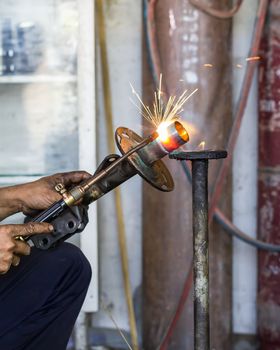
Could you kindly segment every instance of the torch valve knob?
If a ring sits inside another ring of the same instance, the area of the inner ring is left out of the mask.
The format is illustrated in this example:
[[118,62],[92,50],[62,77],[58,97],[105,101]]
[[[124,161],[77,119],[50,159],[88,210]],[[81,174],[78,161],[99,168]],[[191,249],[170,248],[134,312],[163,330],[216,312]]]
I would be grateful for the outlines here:
[[55,190],[62,195],[67,191],[63,184],[61,183],[60,183],[55,186]]

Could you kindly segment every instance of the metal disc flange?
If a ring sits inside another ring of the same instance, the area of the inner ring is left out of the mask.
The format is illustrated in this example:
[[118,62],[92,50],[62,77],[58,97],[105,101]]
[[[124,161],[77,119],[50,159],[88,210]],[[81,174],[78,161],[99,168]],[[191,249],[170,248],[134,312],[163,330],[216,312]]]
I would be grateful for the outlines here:
[[[159,160],[155,161],[152,165],[147,165],[141,158],[137,152],[135,152],[127,159],[133,166],[137,171],[140,176],[141,176],[154,187],[162,191],[168,192],[173,190],[174,186],[174,182],[172,177],[168,169],[163,162],[164,161]],[[134,147],[144,139],[128,128],[122,127],[116,129],[115,135],[116,143],[118,148],[122,154],[127,153],[130,149]]]

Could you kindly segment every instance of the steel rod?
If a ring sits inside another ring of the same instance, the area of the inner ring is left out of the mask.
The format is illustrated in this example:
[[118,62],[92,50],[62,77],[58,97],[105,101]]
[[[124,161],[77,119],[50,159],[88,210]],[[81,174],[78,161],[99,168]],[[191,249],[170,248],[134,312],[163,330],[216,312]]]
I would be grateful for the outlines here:
[[224,150],[206,150],[202,151],[180,152],[174,152],[168,157],[182,161],[190,160],[192,164],[192,194],[193,216],[193,264],[194,296],[194,350],[210,350],[210,339],[209,332],[210,327],[209,314],[209,255],[208,248],[209,244],[208,235],[208,168],[209,160],[226,158],[228,153]]
[[208,247],[208,159],[199,159],[197,160],[192,160],[192,182],[193,204],[193,251],[194,263],[193,262],[194,275],[194,350],[209,350],[210,343],[209,336],[209,270]]

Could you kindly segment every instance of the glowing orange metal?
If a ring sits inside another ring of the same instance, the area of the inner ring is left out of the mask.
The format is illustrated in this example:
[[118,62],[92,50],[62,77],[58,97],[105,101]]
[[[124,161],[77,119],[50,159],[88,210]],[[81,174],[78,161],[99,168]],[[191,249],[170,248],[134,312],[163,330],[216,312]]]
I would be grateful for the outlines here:
[[159,135],[158,140],[161,145],[169,152],[171,152],[175,150],[181,146],[182,145],[189,141],[189,136],[187,131],[183,124],[177,120],[174,122],[164,122],[160,124],[157,130],[157,131]]

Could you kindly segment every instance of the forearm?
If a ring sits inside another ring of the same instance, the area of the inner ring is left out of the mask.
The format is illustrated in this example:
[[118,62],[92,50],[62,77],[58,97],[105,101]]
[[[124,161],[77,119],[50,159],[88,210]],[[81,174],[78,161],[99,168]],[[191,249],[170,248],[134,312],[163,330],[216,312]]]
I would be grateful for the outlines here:
[[91,175],[83,171],[75,171],[77,172],[60,173],[45,177],[42,178],[33,182],[19,185],[2,188],[0,188],[0,221],[8,216],[18,212],[22,212],[26,215],[34,214],[34,211],[43,210],[47,208],[55,202],[61,199],[61,195],[55,190],[55,184],[61,183],[66,186],[75,185],[88,178]]
[[21,193],[20,189],[21,185],[16,185],[18,186],[13,186],[0,188],[0,221],[9,216],[16,213],[21,211],[22,205],[22,200],[20,197],[20,193]]

